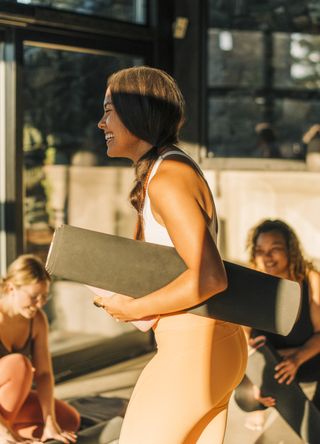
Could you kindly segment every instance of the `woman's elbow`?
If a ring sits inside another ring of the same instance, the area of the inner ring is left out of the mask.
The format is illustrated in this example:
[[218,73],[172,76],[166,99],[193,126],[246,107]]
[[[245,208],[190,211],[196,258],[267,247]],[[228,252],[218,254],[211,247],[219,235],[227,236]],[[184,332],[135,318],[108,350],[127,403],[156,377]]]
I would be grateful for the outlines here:
[[227,277],[225,273],[222,273],[218,275],[211,275],[209,279],[208,286],[208,293],[211,295],[217,294],[223,292],[228,286],[228,281]]

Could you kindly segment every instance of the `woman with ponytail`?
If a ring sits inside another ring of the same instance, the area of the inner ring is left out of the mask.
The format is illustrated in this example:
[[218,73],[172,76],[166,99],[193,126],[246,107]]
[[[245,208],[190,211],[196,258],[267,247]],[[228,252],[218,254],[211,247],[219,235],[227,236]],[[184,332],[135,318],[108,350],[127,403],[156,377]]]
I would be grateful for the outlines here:
[[124,420],[119,444],[222,444],[224,437],[228,403],[232,392],[243,377],[246,364],[247,349],[242,327],[209,318],[198,309],[189,310],[226,288],[227,281],[223,263],[216,246],[217,226],[217,217],[211,192],[198,165],[176,145],[184,118],[184,99],[174,79],[166,73],[158,69],[147,67],[135,67],[118,71],[109,78],[104,103],[104,113],[98,125],[105,135],[108,156],[130,158],[135,165],[136,181],[130,196],[132,204],[137,211],[139,223],[136,238],[163,245],[174,246],[187,266],[186,271],[164,287],[138,299],[134,299],[127,295],[114,294],[111,298],[95,298],[97,302],[116,319],[124,322],[153,317],[159,318],[153,328],[157,344],[157,353],[142,372],[132,395]]
[[[54,379],[48,347],[48,324],[46,316],[42,309],[47,300],[50,278],[41,261],[34,255],[21,255],[9,267],[6,275],[0,282],[0,444],[11,444],[20,442],[29,443],[44,441],[53,439],[66,443],[76,442],[76,436],[74,432],[78,429],[80,419],[79,415],[73,408],[62,401],[54,400],[53,393]],[[31,389],[34,380],[36,390]]]

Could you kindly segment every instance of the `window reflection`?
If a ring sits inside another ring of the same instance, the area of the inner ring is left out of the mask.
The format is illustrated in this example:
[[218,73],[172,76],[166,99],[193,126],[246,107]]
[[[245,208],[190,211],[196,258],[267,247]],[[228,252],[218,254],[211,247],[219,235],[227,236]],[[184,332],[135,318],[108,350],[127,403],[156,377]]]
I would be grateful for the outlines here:
[[293,88],[316,89],[320,87],[320,36],[316,35],[293,33],[294,34],[275,33],[273,37],[274,39],[274,54],[273,58],[274,76],[275,87],[284,88]]
[[209,102],[209,112],[208,129],[209,139],[208,143],[209,147],[209,156],[226,157],[249,157],[257,155],[255,152],[255,143],[256,139],[255,126],[262,118],[262,105],[264,102],[259,98],[255,99],[251,97],[242,97],[231,93],[227,96],[223,97],[210,97]]
[[305,155],[305,147],[302,143],[302,136],[307,129],[313,124],[318,122],[318,117],[320,114],[320,101],[315,99],[313,100],[301,100],[289,98],[281,99],[280,98],[275,100],[275,124],[277,133],[281,142],[281,147],[282,156],[288,158],[294,158],[303,159]]
[[140,24],[146,24],[147,20],[146,15],[146,0],[15,0],[19,3],[53,8],[58,9],[66,10],[78,13],[88,14],[135,23]]
[[213,29],[208,29],[208,83],[210,87],[221,86],[240,86],[261,87],[263,80],[263,65],[262,61],[263,47],[262,32],[229,31]]
[[24,73],[23,77],[24,121],[23,139],[24,161],[24,212],[25,250],[46,257],[54,228],[68,221],[67,207],[68,197],[69,165],[91,166],[107,164],[105,141],[97,129],[97,124],[102,112],[103,95],[108,75],[119,69],[142,63],[142,59],[120,55],[95,55],[41,47],[25,44],[24,49]]

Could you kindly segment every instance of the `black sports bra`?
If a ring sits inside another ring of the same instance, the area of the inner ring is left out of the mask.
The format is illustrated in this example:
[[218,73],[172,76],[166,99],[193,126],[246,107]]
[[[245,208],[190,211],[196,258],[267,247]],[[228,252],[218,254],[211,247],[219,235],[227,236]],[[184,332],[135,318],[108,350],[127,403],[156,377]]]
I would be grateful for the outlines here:
[[31,319],[30,324],[28,337],[24,345],[20,349],[18,348],[12,348],[12,351],[9,351],[4,345],[0,339],[0,358],[1,358],[10,354],[14,353],[18,353],[23,355],[27,357],[31,360],[32,359],[33,349],[33,342],[32,333],[33,319]]

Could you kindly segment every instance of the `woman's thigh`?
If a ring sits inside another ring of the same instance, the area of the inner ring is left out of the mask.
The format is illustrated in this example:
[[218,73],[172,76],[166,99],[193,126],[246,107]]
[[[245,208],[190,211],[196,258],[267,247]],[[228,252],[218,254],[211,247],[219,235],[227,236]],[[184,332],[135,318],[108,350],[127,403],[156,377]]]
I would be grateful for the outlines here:
[[[173,444],[192,443],[188,437],[195,428],[199,437],[203,430],[227,405],[231,392],[242,378],[246,363],[246,357],[242,354],[247,351],[245,341],[238,329],[225,337],[218,331],[210,333],[211,337],[210,341],[203,339],[204,332],[202,328],[194,331],[192,337],[186,346],[182,346],[178,341],[180,348],[174,347],[175,339],[171,334],[171,345],[166,349],[159,352],[147,366],[142,373],[132,395],[124,421],[119,444]],[[224,430],[224,426],[218,427]]]
[[[39,399],[36,391],[31,391],[16,417],[13,425],[16,431],[17,429],[21,435],[25,437],[40,437],[42,434],[44,423]],[[74,408],[63,401],[59,400],[55,400],[55,412],[57,421],[60,427],[64,430],[71,431],[75,431],[79,428],[80,422],[80,415]]]

